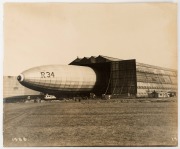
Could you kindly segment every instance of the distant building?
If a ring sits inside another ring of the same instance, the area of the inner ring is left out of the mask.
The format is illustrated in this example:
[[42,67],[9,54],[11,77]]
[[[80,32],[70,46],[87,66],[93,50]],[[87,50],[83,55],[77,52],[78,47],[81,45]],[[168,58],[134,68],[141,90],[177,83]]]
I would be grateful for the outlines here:
[[36,91],[29,89],[23,86],[17,81],[17,77],[13,76],[4,76],[3,79],[3,98],[19,97],[22,96],[35,95],[39,95],[40,93]]

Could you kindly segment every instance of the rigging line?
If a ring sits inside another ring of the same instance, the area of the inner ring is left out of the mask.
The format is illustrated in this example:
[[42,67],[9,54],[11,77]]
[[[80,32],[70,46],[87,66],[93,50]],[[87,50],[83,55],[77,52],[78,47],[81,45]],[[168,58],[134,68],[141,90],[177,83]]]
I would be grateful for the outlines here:
[[131,75],[130,88],[128,90],[128,94],[130,92],[132,84],[133,77],[134,71]]
[[125,71],[123,83],[121,89],[120,96],[124,87],[125,80],[126,74],[126,69]]
[[112,70],[111,70],[109,79],[107,88],[106,89],[105,96],[107,92],[110,84],[112,72]]
[[[113,90],[112,94],[114,94],[114,92],[116,88],[116,85],[117,85],[117,78],[115,79],[116,80],[114,89]],[[113,80],[114,80],[114,79]]]

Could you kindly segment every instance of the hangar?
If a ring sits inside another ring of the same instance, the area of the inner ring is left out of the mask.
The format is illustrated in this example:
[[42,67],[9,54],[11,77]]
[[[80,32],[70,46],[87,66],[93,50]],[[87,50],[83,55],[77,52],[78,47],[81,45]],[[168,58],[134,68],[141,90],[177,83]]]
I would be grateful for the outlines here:
[[173,69],[164,68],[162,67],[139,63],[134,59],[128,60],[123,60],[106,56],[100,55],[96,57],[95,56],[80,58],[78,57],[69,64],[70,65],[88,66],[92,68],[98,72],[98,81],[93,91],[95,94],[99,95],[106,94],[111,95],[114,97],[125,97],[129,96],[136,97],[167,97],[176,96],[177,90],[177,71]]

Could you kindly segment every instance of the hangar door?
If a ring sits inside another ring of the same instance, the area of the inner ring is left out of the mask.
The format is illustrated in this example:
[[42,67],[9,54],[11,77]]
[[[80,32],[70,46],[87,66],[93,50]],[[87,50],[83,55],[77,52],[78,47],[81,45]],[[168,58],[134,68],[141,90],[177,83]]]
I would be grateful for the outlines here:
[[134,60],[125,60],[123,61],[116,61],[111,63],[111,82],[110,87],[111,85],[111,93],[113,96],[117,96],[117,97],[125,95],[126,96],[135,96],[137,92],[136,74],[136,61]]

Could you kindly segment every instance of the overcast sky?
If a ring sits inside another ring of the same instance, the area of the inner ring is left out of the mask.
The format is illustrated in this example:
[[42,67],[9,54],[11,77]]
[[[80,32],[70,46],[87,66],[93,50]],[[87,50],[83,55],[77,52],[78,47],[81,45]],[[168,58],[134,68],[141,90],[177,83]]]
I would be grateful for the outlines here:
[[105,55],[122,59],[135,59],[139,62],[176,69],[177,65],[176,61],[177,57],[177,3],[155,3],[113,4],[63,4],[58,3],[24,4],[6,3],[4,6],[4,75],[16,75],[29,68],[41,65],[58,64],[63,64],[67,65],[77,57]]

